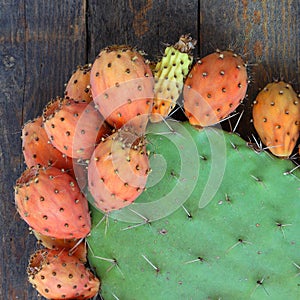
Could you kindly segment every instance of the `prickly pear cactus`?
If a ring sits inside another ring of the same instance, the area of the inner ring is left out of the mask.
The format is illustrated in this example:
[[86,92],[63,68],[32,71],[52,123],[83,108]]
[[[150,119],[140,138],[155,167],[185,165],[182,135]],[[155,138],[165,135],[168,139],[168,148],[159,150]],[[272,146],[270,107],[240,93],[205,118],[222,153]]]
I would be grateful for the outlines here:
[[256,150],[235,134],[226,133],[216,128],[208,128],[198,131],[188,123],[171,122],[152,124],[147,135],[149,156],[152,172],[149,176],[147,190],[130,206],[106,216],[92,208],[93,227],[88,240],[90,264],[94,267],[102,282],[101,292],[104,299],[146,299],[223,299],[298,299],[300,295],[300,237],[299,233],[300,223],[300,174],[290,161],[278,159],[268,153]]

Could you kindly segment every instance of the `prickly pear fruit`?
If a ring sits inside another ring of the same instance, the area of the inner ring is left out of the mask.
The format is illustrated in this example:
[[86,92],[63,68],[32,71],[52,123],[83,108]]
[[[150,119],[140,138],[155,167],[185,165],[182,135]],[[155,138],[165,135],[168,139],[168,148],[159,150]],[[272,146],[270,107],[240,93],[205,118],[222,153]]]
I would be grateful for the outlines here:
[[149,66],[145,61],[142,55],[135,49],[126,45],[113,45],[102,50],[93,63],[91,71],[91,90],[94,101],[99,110],[109,124],[116,128],[120,128],[125,125],[133,127],[143,133],[147,124],[152,105],[154,82],[151,70]]
[[86,262],[86,258],[87,254],[86,244],[81,240],[83,239],[59,239],[48,236],[40,233],[34,230],[32,230],[33,233],[37,240],[39,244],[43,245],[45,248],[54,250],[58,250],[62,249],[67,251],[71,254],[77,256],[82,262]]
[[25,123],[22,129],[22,149],[26,165],[29,168],[35,165],[39,164],[43,166],[54,166],[60,169],[63,169],[67,171],[72,169],[72,159],[68,157],[57,149],[52,145],[45,130],[43,125],[42,116],[41,116]]
[[94,205],[99,209],[105,212],[109,212],[113,210],[117,210],[130,204],[141,194],[145,187],[149,170],[149,162],[144,141],[136,135],[127,130],[120,129],[99,144],[92,155],[88,168],[88,182],[89,190],[94,199]]
[[27,271],[29,281],[38,292],[44,297],[48,299],[88,299],[93,297],[99,292],[100,282],[89,269],[87,269],[82,261],[74,255],[70,255],[69,251],[48,249],[44,248],[36,251],[30,258]]
[[191,70],[185,82],[183,95],[184,97],[184,109],[189,121],[193,125],[197,125],[203,127],[215,124],[222,120],[235,110],[245,97],[248,84],[246,65],[240,56],[231,51],[218,51],[208,55],[197,61]]
[[65,98],[57,98],[47,104],[44,110],[43,115],[44,127],[52,144],[59,150],[67,156],[77,159],[89,159],[93,151],[95,146],[99,141],[101,137],[111,132],[110,131],[103,118],[92,103],[88,104],[84,102]]
[[152,111],[150,118],[150,122],[159,122],[166,118],[174,108],[183,88],[184,81],[188,73],[193,60],[191,52],[197,42],[192,39],[190,35],[182,35],[179,40],[175,45],[167,47],[161,60],[156,65],[154,71],[155,84],[154,91],[154,95]]
[[80,190],[75,180],[69,175],[54,167],[48,167],[34,166],[24,171],[21,176],[16,182],[15,189],[15,201],[17,209],[20,215],[29,225],[32,229],[42,234],[56,238],[61,239],[83,238],[90,232],[90,219],[87,200]]
[[86,172],[85,167],[82,163],[76,161],[64,154],[53,146],[44,128],[44,124],[42,120],[42,115],[33,120],[28,122],[23,126],[22,133],[22,149],[26,164],[28,168],[39,164],[40,165],[45,167],[49,166],[53,166],[67,173],[76,179],[77,182],[81,189],[85,188],[86,182]]
[[90,87],[90,78],[91,64],[87,64],[83,66],[78,66],[77,68],[70,78],[66,86],[65,91],[65,98],[70,98],[76,100],[83,100],[87,102],[88,103],[92,101],[92,97]]
[[254,126],[263,143],[265,144],[274,155],[281,157],[289,157],[292,153],[296,145],[299,136],[300,122],[300,100],[290,84],[281,81],[279,82],[274,82],[267,84],[263,90],[261,90],[257,96],[253,106],[253,118]]

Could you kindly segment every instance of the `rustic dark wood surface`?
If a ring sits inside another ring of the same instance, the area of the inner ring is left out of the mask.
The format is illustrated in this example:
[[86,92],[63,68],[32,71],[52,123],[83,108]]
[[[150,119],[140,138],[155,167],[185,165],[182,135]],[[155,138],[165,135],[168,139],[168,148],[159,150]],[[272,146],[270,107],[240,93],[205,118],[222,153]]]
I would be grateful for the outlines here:
[[263,0],[259,1],[213,0],[110,0],[55,1],[37,0],[0,0],[0,161],[1,215],[0,222],[1,242],[0,279],[0,300],[19,299],[38,299],[37,294],[28,283],[25,272],[29,256],[37,247],[34,239],[29,233],[27,225],[19,217],[15,210],[13,194],[14,183],[25,167],[22,156],[20,134],[22,125],[26,121],[40,115],[45,104],[52,98],[58,95],[63,95],[64,84],[77,65],[92,62],[102,47],[116,43],[127,43],[144,50],[150,59],[160,56],[164,43],[174,43],[182,33],[191,33],[198,41],[194,56],[204,56],[217,48],[222,49],[230,47],[242,54],[248,61],[252,77],[247,100],[239,109],[245,112],[237,130],[245,139],[254,131],[250,123],[251,115],[251,103],[260,88],[274,78],[282,78],[291,82],[297,90],[300,86],[300,4],[298,0]]

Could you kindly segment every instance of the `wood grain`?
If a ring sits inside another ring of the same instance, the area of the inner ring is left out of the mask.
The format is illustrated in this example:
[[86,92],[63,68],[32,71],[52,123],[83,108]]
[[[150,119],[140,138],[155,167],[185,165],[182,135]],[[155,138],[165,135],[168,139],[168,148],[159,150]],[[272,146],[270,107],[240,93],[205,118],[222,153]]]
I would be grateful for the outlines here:
[[1,41],[0,88],[1,92],[0,105],[0,125],[1,129],[0,146],[1,171],[0,175],[1,197],[1,213],[0,224],[2,253],[1,257],[0,272],[1,283],[0,290],[0,299],[37,299],[37,293],[27,284],[26,269],[29,256],[35,249],[34,239],[30,236],[27,226],[19,217],[14,207],[13,188],[14,183],[24,169],[23,159],[21,153],[21,142],[20,137],[21,127],[24,122],[41,114],[43,106],[52,98],[63,94],[64,84],[77,64],[83,64],[86,60],[86,48],[85,3],[81,1],[72,1],[72,5],[67,1],[21,1],[1,1]]
[[[219,48],[224,49],[230,47],[243,55],[249,64],[249,69],[252,76],[247,99],[239,111],[244,110],[243,118],[237,130],[246,139],[253,131],[251,123],[251,104],[259,89],[274,78],[282,78],[292,82],[295,88],[299,90],[300,76],[300,28],[299,24],[300,4],[298,0],[264,0],[260,1],[216,0],[109,0],[83,0],[56,1],[36,0],[0,0],[0,132],[0,187],[1,197],[0,207],[1,213],[0,226],[2,254],[0,264],[0,299],[38,299],[37,294],[27,282],[25,272],[29,256],[36,248],[34,238],[28,234],[27,226],[18,216],[14,207],[13,188],[14,183],[24,169],[20,140],[21,126],[28,120],[41,114],[43,106],[52,98],[63,93],[65,83],[77,65],[91,62],[103,47],[113,44],[129,44],[145,51],[150,59],[155,59],[161,55],[165,43],[174,43],[182,33],[190,33],[199,41],[194,55],[199,58]],[[228,123],[223,127],[231,128]],[[231,122],[236,122],[237,118],[233,118]]]

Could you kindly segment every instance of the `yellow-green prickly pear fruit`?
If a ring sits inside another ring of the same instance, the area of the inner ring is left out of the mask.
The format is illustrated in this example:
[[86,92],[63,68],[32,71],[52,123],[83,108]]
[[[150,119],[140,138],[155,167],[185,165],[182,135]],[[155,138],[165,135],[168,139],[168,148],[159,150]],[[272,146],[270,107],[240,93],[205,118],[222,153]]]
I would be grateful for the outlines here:
[[183,87],[184,80],[188,73],[192,63],[193,57],[191,53],[196,43],[189,34],[181,36],[178,42],[174,45],[167,47],[161,60],[156,65],[154,71],[155,85],[154,90],[155,92],[153,104],[152,113],[150,117],[151,122],[159,122],[166,118],[175,106]]

